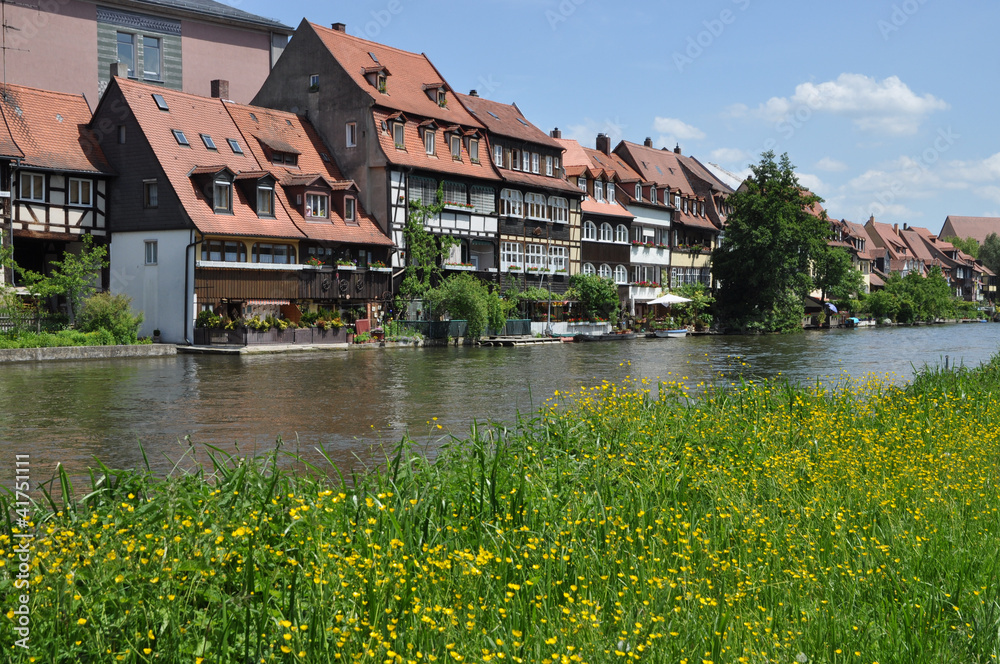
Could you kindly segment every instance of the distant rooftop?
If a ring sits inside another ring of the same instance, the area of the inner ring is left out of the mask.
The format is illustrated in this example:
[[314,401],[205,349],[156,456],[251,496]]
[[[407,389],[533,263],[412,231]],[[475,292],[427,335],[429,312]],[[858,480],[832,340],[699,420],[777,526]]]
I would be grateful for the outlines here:
[[285,25],[274,19],[267,18],[246,12],[224,3],[213,0],[109,0],[109,4],[139,9],[144,7],[173,9],[206,15],[216,18],[254,24],[280,32],[290,34],[294,32],[294,28]]

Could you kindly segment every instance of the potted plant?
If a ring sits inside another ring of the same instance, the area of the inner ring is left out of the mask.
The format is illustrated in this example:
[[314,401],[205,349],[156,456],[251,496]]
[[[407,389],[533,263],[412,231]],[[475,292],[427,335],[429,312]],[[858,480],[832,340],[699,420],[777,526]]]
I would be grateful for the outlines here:
[[159,343],[161,339],[161,333],[159,329],[154,329],[153,334],[153,342],[155,343]]

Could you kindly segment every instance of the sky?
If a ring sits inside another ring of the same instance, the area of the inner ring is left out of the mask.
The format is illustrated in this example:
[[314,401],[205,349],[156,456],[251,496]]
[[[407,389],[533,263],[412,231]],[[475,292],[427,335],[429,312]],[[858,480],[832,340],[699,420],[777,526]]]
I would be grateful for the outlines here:
[[743,176],[766,149],[788,154],[802,184],[824,199],[829,216],[863,223],[873,214],[878,221],[926,227],[938,233],[947,215],[1000,216],[1000,148],[996,132],[999,89],[994,77],[1000,51],[996,35],[1000,6],[995,0],[863,0],[832,2],[772,0],[649,1],[561,0],[397,0],[308,2],[304,0],[231,0],[231,5],[296,26],[305,18],[316,24],[347,23],[347,33],[428,56],[453,89],[517,105],[528,119],[546,132],[558,126],[565,136],[593,148],[598,132],[639,143],[649,136],[657,148],[680,146],[683,152]]

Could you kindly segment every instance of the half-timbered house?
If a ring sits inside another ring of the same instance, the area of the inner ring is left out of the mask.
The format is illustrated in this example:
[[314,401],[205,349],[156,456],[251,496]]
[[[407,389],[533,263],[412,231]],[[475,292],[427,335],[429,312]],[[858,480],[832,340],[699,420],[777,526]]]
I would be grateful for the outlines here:
[[[80,249],[84,235],[92,235],[97,244],[107,244],[108,189],[112,171],[93,132],[88,127],[92,113],[83,96],[49,91],[9,84],[0,92],[0,110],[4,121],[0,128],[0,187],[2,191],[5,222],[0,229],[6,246],[12,243],[15,261],[23,268],[45,273],[51,260]],[[12,276],[8,265],[5,278],[9,280]]]

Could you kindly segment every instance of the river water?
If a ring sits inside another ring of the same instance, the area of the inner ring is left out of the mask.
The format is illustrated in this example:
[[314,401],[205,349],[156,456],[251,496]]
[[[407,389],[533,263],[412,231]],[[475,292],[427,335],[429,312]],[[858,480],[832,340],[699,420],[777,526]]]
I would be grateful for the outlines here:
[[1000,324],[965,324],[929,327],[841,330],[764,337],[714,336],[507,348],[371,349],[346,352],[242,356],[191,356],[154,359],[0,365],[0,466],[5,484],[16,454],[31,454],[33,475],[48,477],[60,461],[78,478],[98,459],[112,467],[142,466],[140,440],[156,473],[167,473],[178,459],[205,458],[205,442],[230,452],[266,451],[280,435],[287,447],[313,462],[321,462],[318,446],[343,470],[375,462],[404,435],[413,437],[431,457],[449,435],[465,436],[474,420],[513,423],[518,413],[530,414],[554,394],[631,376],[683,381],[693,387],[702,382],[781,376],[797,381],[828,381],[877,373],[901,382],[912,378],[914,367],[951,363],[979,364],[1000,349]]

